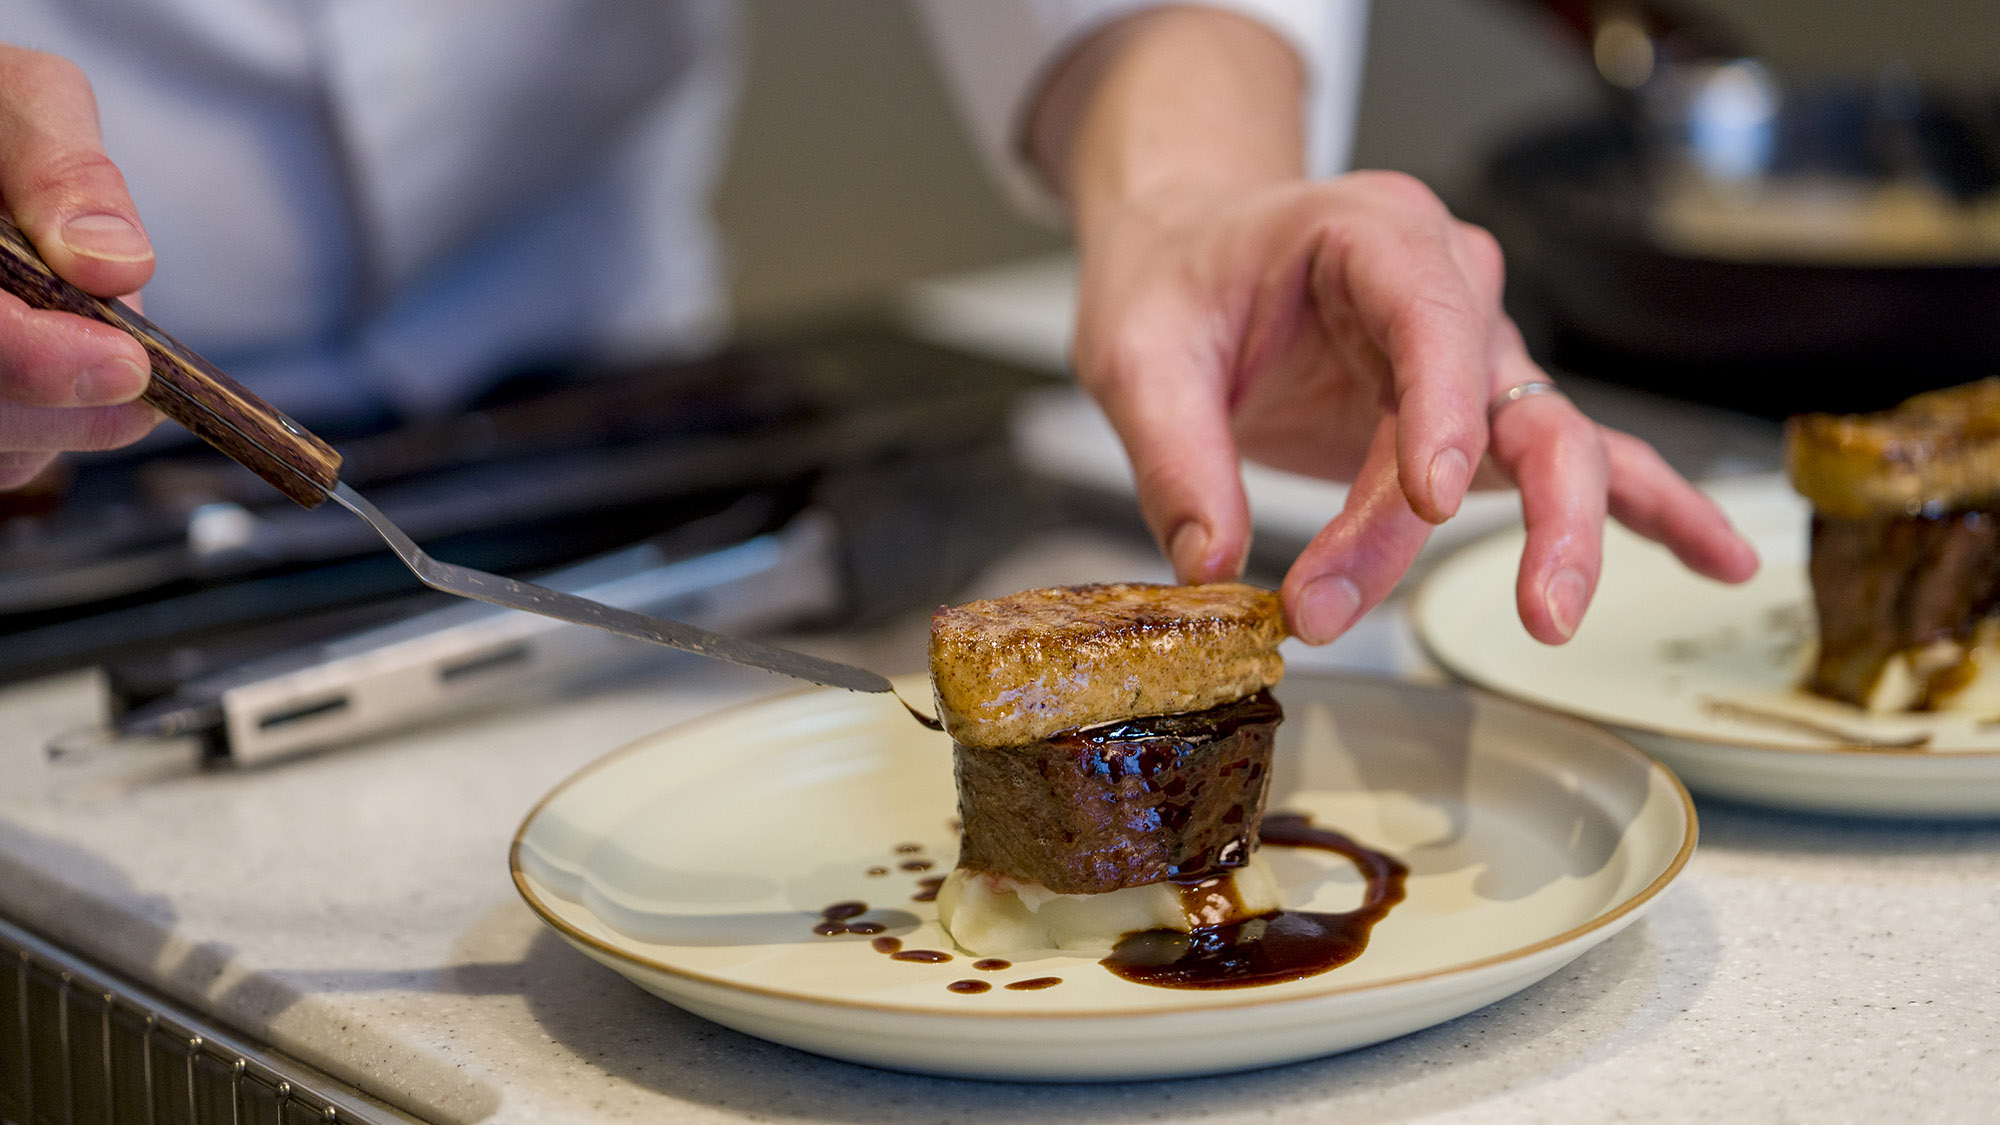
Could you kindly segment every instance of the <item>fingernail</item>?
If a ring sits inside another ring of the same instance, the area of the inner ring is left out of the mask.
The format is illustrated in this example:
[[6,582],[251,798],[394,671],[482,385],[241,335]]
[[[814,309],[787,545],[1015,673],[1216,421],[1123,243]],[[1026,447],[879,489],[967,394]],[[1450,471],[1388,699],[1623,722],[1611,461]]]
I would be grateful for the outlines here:
[[1297,635],[1309,644],[1322,644],[1334,639],[1347,629],[1359,614],[1362,601],[1360,591],[1353,581],[1344,576],[1335,575],[1314,579],[1302,590],[1300,620],[1294,623]]
[[1470,465],[1465,455],[1460,450],[1448,448],[1437,454],[1431,464],[1428,477],[1429,498],[1432,505],[1447,516],[1455,514],[1461,502],[1470,477]]
[[1204,557],[1208,549],[1209,538],[1206,528],[1196,521],[1187,521],[1178,526],[1168,539],[1168,554],[1177,575],[1184,580],[1199,581],[1203,576]]
[[127,359],[114,358],[100,361],[88,368],[78,376],[74,386],[76,401],[85,406],[109,405],[127,402],[139,396],[145,388],[147,377],[146,371]]
[[1545,587],[1545,603],[1553,623],[1565,639],[1573,635],[1583,612],[1587,586],[1582,575],[1573,569],[1565,568],[1553,575]]
[[137,262],[150,260],[154,254],[147,238],[138,228],[124,218],[109,214],[88,214],[74,217],[62,227],[61,236],[65,246],[78,255],[111,262]]

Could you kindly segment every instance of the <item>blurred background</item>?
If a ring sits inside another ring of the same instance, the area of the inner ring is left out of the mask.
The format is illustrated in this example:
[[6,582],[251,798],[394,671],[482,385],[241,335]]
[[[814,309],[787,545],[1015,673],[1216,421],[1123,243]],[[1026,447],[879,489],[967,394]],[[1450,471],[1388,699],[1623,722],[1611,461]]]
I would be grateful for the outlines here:
[[[908,0],[746,0],[749,65],[717,208],[731,254],[738,341],[721,355],[610,372],[522,371],[461,416],[338,435],[346,479],[440,557],[483,569],[611,583],[650,573],[644,609],[736,631],[878,622],[938,604],[1039,526],[1067,521],[1120,532],[1146,550],[1128,466],[1098,413],[1061,381],[1068,307],[1064,231],[1025,219],[1006,204],[974,153]],[[1370,20],[1354,165],[1410,171],[1507,245],[1510,310],[1571,397],[1604,423],[1642,434],[1687,475],[1706,479],[1775,469],[1779,418],[1798,410],[1871,410],[1927,387],[2000,373],[2000,1],[1655,0],[1725,27],[1725,49],[1677,54],[1675,31],[1654,35],[1649,78],[1621,91],[1635,41],[1606,31],[1639,0],[1378,0]],[[322,672],[332,658],[300,647],[447,610],[338,510],[298,511],[260,481],[200,448],[116,458],[13,497],[0,522],[0,682],[101,662],[129,730],[217,720],[217,699],[276,654]],[[1345,497],[1339,486],[1248,467],[1258,532],[1252,572],[1270,583]],[[487,644],[489,623],[424,651],[463,696],[547,677],[526,657],[468,679],[455,661]],[[339,713],[275,709],[271,736],[302,746],[364,735]],[[1511,496],[1483,497],[1431,541],[1439,551],[1515,518]],[[701,558],[713,579],[688,587],[676,560]],[[1553,12],[1596,12],[1589,36]],[[352,641],[355,668],[375,651]]]
[[[907,0],[853,0],[837,5],[750,0],[750,66],[736,145],[720,200],[720,216],[736,253],[736,308],[746,330],[779,327],[873,300],[906,279],[1045,253],[1063,246],[1062,233],[1035,225],[1010,210],[984,176],[952,110]],[[1388,0],[1373,5],[1355,165],[1406,170],[1422,178],[1463,213],[1479,215],[1481,168],[1499,146],[1533,124],[1602,109],[1603,93],[1586,55],[1550,16],[1519,0]],[[1990,0],[1736,0],[1680,4],[1682,10],[1724,18],[1754,53],[1789,78],[1839,76],[1871,80],[1890,62],[1926,85],[1968,91],[2000,89],[2000,8]]]

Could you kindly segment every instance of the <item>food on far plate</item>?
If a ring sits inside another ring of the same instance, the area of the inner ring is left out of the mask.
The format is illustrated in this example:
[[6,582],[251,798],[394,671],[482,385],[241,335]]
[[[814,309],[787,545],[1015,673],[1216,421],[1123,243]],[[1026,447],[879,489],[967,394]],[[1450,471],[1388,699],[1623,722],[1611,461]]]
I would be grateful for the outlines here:
[[1851,416],[1813,414],[1792,419],[1787,428],[1787,463],[1793,485],[1812,505],[1810,577],[1819,626],[1819,645],[1805,687],[1818,694],[1877,713],[2000,706],[2000,497],[2000,379],[1917,395],[1888,412]]
[[1276,646],[1286,633],[1276,594],[1240,584],[1182,586],[1118,583],[1037,590],[938,610],[932,621],[931,667],[940,716],[953,740],[961,822],[961,859],[937,896],[942,921],[956,942],[973,953],[1001,956],[1050,949],[1107,952],[1127,933],[1220,927],[1278,910],[1275,884],[1255,856],[1280,708],[1268,691],[1284,674]]

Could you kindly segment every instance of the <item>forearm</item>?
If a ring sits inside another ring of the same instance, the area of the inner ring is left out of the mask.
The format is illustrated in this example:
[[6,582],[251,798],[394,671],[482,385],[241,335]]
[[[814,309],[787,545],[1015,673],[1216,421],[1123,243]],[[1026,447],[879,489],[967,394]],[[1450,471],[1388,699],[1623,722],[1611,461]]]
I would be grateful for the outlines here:
[[1303,65],[1287,41],[1261,23],[1233,13],[1190,7],[1170,7],[1137,14],[1101,31],[1072,52],[1046,83],[1028,119],[1029,153],[1052,186],[1068,201],[1079,237],[1086,240],[1103,217],[1137,201],[1218,195],[1303,175]]

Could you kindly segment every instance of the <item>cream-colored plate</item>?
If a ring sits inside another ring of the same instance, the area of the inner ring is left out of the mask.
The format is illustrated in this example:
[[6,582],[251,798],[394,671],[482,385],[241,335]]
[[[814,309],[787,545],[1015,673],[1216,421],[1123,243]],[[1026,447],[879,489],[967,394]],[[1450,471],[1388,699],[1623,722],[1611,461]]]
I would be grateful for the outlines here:
[[[2000,815],[2000,729],[1988,714],[1949,713],[1871,718],[1858,710],[1797,691],[1812,640],[1813,618],[1805,569],[1809,510],[1780,477],[1763,477],[1717,488],[1713,494],[1762,556],[1762,569],[1750,583],[1730,588],[1684,570],[1666,551],[1616,527],[1606,532],[1603,577],[1587,618],[1569,644],[1545,647],[1528,636],[1515,615],[1514,579],[1523,540],[1519,532],[1496,534],[1445,560],[1421,586],[1413,603],[1417,631],[1435,659],[1460,677],[1514,697],[1604,723],[1662,758],[1696,792],[1797,809],[1865,815],[1948,817]],[[1883,749],[1879,746],[1928,737],[1921,749]],[[1829,730],[1819,734],[1791,719]]]
[[[1261,1066],[1349,1049],[1445,1021],[1527,987],[1630,923],[1683,866],[1696,840],[1691,802],[1672,775],[1629,745],[1587,724],[1467,690],[1301,674],[1278,689],[1289,716],[1280,735],[1271,808],[1302,811],[1410,864],[1408,895],[1378,926],[1363,956],[1320,976],[1249,990],[1185,991],[1130,984],[1090,959],[1050,954],[984,973],[939,929],[933,904],[911,900],[920,874],[902,869],[914,844],[941,875],[953,864],[955,803],[949,741],[914,724],[893,699],[826,691],[787,696],[663,732],[607,757],[563,783],[527,816],[512,850],[514,879],[531,908],[579,949],[682,1008],[751,1034],[837,1058],[920,1072],[1018,1080],[1073,1081],[1189,1075]],[[1322,852],[1269,848],[1288,906],[1340,911],[1358,905],[1362,881],[1348,864]],[[908,947],[954,952],[949,964],[910,964],[873,952],[868,936],[813,934],[825,905],[859,899]],[[1049,975],[1063,983],[1040,991],[1007,991],[1004,984]],[[996,986],[982,995],[954,994],[946,985],[969,978]]]

